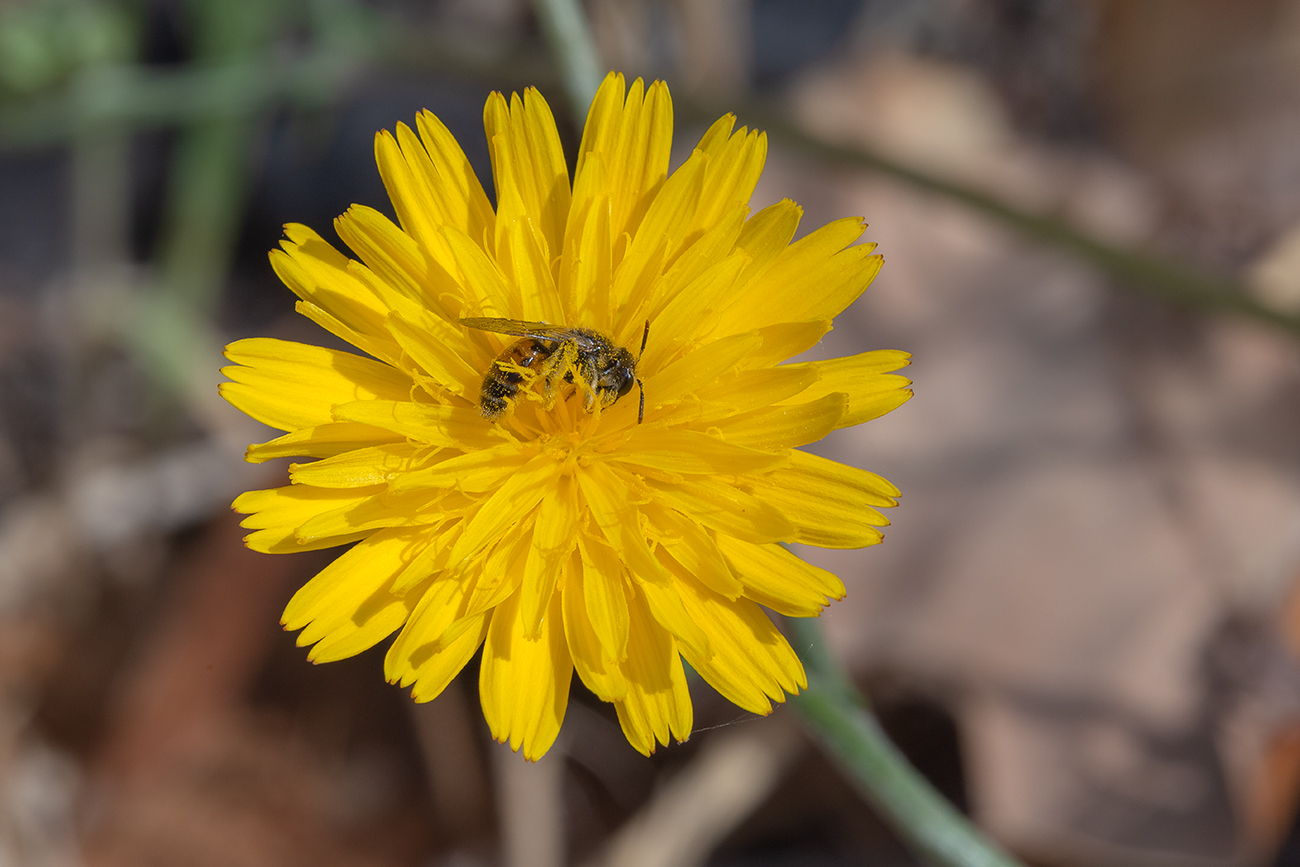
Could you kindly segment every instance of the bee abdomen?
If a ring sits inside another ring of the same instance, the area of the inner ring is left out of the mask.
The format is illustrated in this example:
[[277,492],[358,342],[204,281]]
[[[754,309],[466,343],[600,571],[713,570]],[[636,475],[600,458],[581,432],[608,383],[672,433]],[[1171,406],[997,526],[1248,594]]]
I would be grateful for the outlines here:
[[523,377],[518,372],[500,369],[498,362],[494,362],[488,376],[484,379],[481,387],[480,404],[481,415],[492,422],[501,417],[507,410],[509,401],[515,397]]
[[520,385],[524,382],[524,376],[518,368],[536,369],[551,353],[551,347],[533,338],[525,338],[511,345],[493,362],[482,383],[480,394],[480,413],[487,420],[496,421],[506,413],[509,407],[509,402],[517,396]]

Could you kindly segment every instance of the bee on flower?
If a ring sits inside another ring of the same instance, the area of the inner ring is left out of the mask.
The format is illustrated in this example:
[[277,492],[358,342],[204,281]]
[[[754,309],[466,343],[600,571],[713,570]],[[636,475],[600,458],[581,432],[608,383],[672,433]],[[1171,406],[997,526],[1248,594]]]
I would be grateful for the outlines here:
[[291,224],[271,264],[299,299],[296,310],[360,350],[359,354],[263,337],[230,343],[222,393],[236,408],[286,434],[247,449],[250,462],[297,456],[286,486],[243,494],[234,502],[257,552],[284,553],[353,544],[293,596],[282,619],[316,663],[350,657],[398,633],[385,654],[385,675],[424,702],[437,696],[482,647],[479,683],[482,708],[494,736],[535,761],[559,735],[574,671],[594,694],[614,705],[628,742],[644,754],[692,732],[692,709],[682,659],[735,705],[762,715],[807,684],[802,665],[765,610],[808,618],[845,593],[837,576],[801,561],[782,542],[846,549],[874,544],[899,491],[877,475],[799,450],[834,430],[878,417],[908,400],[907,353],[887,349],[821,362],[785,363],[814,345],[873,279],[883,260],[859,239],[862,220],[840,219],[791,244],[802,210],[788,199],[751,214],[748,203],[766,157],[766,137],[724,116],[709,129],[681,168],[667,174],[673,113],[667,86],[608,76],[590,106],[572,185],[550,110],[538,91],[488,97],[484,117],[497,199],[494,210],[456,140],[431,112],[376,136],[377,163],[400,223],[356,204],[334,222],[356,259],[348,259],[306,226]]
[[[584,408],[590,411],[598,404],[604,406],[611,404],[630,390],[633,383],[640,384],[635,372],[637,360],[629,350],[615,346],[609,338],[590,329],[554,327],[548,324],[496,318],[461,319],[462,325],[521,337],[495,360],[484,379],[480,402],[481,413],[489,420],[496,420],[506,412],[522,386],[528,388],[532,379],[540,375],[545,386],[544,398],[548,409],[553,406],[555,381],[563,374],[564,381],[585,386]],[[638,424],[644,419],[644,392],[642,388],[638,412]],[[641,344],[642,353],[648,338],[648,320]]]

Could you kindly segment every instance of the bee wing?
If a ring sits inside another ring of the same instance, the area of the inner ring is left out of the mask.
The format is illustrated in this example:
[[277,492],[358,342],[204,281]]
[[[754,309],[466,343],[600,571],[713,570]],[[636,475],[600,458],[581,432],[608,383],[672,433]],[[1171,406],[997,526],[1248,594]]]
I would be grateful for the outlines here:
[[459,322],[469,328],[517,336],[548,340],[574,340],[586,344],[590,342],[589,334],[584,330],[552,325],[542,322],[536,322],[503,318],[472,318],[461,318]]

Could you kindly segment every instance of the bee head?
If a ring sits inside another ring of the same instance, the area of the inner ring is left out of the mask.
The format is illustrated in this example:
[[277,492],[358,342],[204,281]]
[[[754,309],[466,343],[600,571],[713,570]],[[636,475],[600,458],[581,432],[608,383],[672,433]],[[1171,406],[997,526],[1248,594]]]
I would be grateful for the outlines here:
[[626,367],[619,371],[618,396],[621,397],[627,394],[631,389],[635,381],[635,371],[630,367]]
[[616,352],[603,360],[600,372],[600,380],[602,384],[609,388],[616,390],[618,398],[626,395],[635,383],[635,360],[628,350],[619,348]]

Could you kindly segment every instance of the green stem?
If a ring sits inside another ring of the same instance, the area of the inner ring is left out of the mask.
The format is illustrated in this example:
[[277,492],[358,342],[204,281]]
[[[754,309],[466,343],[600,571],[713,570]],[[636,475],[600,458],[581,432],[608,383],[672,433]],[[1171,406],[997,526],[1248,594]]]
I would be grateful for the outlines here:
[[[210,315],[224,280],[244,203],[254,120],[252,115],[203,118],[185,126],[178,142],[160,260],[160,277],[165,290],[194,307],[198,316]],[[259,55],[268,39],[276,3],[241,0],[191,0],[189,7],[196,37],[195,61],[200,67],[245,62]]]
[[555,59],[560,69],[574,113],[580,125],[603,78],[599,54],[583,11],[578,0],[535,0],[535,7]]
[[358,52],[345,47],[325,46],[296,59],[256,58],[209,67],[163,70],[127,65],[104,65],[75,79],[67,93],[0,108],[0,149],[34,149],[62,142],[86,133],[94,134],[106,123],[130,131],[256,114],[275,101],[288,100],[309,107],[331,103],[356,72],[361,58]]
[[808,689],[792,700],[793,707],[801,714],[815,738],[839,765],[850,774],[854,784],[885,820],[889,822],[921,859],[942,867],[1021,867],[1018,862],[998,849],[923,778],[889,740],[840,665],[830,655],[816,618],[787,620],[808,676]]
[[[182,129],[172,168],[164,236],[160,239],[155,290],[141,295],[131,338],[134,346],[163,383],[186,397],[203,382],[219,347],[209,323],[227,275],[247,191],[249,158],[256,116],[247,113],[196,118]],[[259,56],[269,42],[278,4],[269,0],[191,0],[188,6],[195,35],[195,66],[200,69],[247,63]]]

